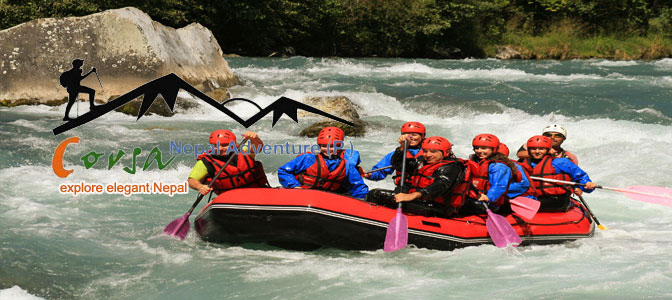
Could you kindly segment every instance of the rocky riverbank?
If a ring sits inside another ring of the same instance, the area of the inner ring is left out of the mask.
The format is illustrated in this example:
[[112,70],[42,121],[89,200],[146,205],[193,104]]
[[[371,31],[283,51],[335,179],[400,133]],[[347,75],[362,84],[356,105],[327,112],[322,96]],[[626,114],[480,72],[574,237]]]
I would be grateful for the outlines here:
[[95,102],[105,102],[149,81],[173,72],[200,90],[219,100],[227,98],[227,88],[240,83],[223,58],[220,46],[210,30],[196,23],[177,29],[166,26],[154,21],[146,14],[136,8],[128,7],[120,9],[109,10],[83,17],[37,19],[0,31],[0,94],[0,103],[5,106],[28,104],[44,104],[59,105],[67,101],[68,92],[59,83],[59,75],[72,67],[71,63],[75,58],[84,59],[83,75],[94,67],[98,70],[80,83],[96,90]]

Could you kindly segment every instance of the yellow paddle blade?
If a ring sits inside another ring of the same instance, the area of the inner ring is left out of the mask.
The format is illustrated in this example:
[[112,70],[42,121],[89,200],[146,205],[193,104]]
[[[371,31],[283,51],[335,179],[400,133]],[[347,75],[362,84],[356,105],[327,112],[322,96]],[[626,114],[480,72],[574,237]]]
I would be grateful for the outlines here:
[[606,230],[609,229],[605,226],[600,224],[599,226],[598,224],[598,228],[602,230]]

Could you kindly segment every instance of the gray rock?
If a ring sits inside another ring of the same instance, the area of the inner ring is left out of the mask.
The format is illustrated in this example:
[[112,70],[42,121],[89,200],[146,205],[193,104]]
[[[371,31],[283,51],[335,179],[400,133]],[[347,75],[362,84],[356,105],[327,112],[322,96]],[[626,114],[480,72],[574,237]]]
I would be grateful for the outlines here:
[[496,45],[496,51],[495,58],[500,59],[521,59],[521,53],[509,46],[502,45],[498,45],[497,47]]
[[210,30],[195,23],[179,29],[174,29],[153,21],[148,15],[135,8],[128,7],[101,12],[89,16],[58,19],[51,18],[34,20],[0,31],[0,98],[0,103],[6,105],[46,103],[57,104],[66,102],[68,92],[59,85],[58,77],[61,73],[71,68],[71,61],[76,58],[84,59],[83,73],[88,72],[92,67],[96,67],[104,88],[104,94],[94,73],[82,81],[82,85],[96,89],[96,102],[103,102],[125,93],[149,81],[172,72],[204,92],[226,99],[226,88],[240,83],[223,58],[221,49]]
[[290,46],[286,47],[284,47],[281,49],[277,51],[275,51],[269,54],[268,57],[280,57],[284,58],[291,57],[296,55],[296,52],[294,48]]
[[307,127],[300,132],[300,136],[316,137],[321,129],[325,127],[332,126],[338,127],[344,130],[346,136],[363,136],[366,132],[367,122],[361,120],[357,112],[358,106],[344,96],[329,96],[325,97],[306,97],[303,102],[306,104],[354,123],[353,127],[327,118],[299,110],[298,115],[304,117],[319,117],[322,121],[317,122]]
[[[304,98],[303,103],[350,121],[358,120],[360,117],[356,110],[360,108],[345,96],[328,96],[326,97],[308,97]],[[326,120],[326,118],[304,111],[299,111],[298,116],[305,117],[319,117]]]
[[307,137],[315,138],[324,127],[328,127],[332,126],[341,128],[345,133],[346,137],[361,137],[366,133],[366,129],[367,123],[361,120],[357,120],[353,122],[355,126],[349,126],[345,124],[341,123],[337,121],[324,121],[315,123],[305,128],[301,131],[299,135]]
[[458,59],[462,59],[465,58],[464,54],[462,53],[461,49],[454,47],[434,47],[429,55],[432,58]]

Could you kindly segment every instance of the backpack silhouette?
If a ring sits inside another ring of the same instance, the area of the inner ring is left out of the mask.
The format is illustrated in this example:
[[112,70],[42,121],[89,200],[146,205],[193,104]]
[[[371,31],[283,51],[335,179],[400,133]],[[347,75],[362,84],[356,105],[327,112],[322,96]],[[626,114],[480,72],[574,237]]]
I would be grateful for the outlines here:
[[70,73],[74,70],[68,70],[70,71],[63,72],[59,77],[59,82],[62,87],[67,88],[71,86],[72,86],[73,81],[72,83],[73,75],[72,77]]

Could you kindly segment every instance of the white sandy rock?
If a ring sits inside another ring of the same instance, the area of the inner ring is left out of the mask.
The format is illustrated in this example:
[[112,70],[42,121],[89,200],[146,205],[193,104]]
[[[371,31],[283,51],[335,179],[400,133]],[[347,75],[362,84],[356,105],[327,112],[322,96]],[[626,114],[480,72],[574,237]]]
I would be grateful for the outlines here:
[[148,15],[133,7],[128,7],[101,12],[89,16],[58,19],[51,18],[34,20],[0,31],[0,102],[5,105],[44,103],[63,103],[67,97],[66,89],[59,85],[59,74],[71,68],[71,61],[76,58],[84,59],[83,73],[88,72],[92,67],[96,67],[105,90],[104,95],[94,73],[82,81],[82,85],[93,88],[97,91],[95,100],[104,102],[112,97],[121,95],[151,80],[170,73],[175,73],[197,88],[210,94],[226,95],[225,89],[240,83],[223,58],[221,49],[211,31],[199,24],[194,23],[178,30],[151,20]]

